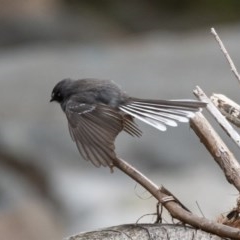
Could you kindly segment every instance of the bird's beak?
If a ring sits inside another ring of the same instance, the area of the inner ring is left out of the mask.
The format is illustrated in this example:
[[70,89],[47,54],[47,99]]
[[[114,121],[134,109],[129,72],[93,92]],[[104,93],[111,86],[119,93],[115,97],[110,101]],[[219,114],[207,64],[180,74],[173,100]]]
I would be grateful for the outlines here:
[[53,92],[51,95],[50,103],[51,102],[55,101]]

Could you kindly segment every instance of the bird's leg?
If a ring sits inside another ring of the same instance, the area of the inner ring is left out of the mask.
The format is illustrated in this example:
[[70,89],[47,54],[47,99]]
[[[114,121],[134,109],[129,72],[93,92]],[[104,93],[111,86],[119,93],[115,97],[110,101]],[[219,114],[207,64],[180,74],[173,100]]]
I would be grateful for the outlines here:
[[109,166],[110,170],[110,173],[114,173],[114,167],[115,167],[113,163],[112,162]]

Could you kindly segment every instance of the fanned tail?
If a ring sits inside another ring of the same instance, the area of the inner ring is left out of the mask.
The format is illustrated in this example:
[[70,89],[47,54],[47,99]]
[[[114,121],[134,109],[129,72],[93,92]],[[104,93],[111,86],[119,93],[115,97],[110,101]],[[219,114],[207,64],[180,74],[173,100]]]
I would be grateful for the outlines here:
[[205,107],[207,103],[193,100],[146,100],[133,98],[125,104],[121,105],[120,109],[124,112],[152,126],[156,128],[161,131],[165,131],[168,126],[176,127],[178,122],[188,122],[189,118],[193,117],[196,112],[201,111],[201,108]]

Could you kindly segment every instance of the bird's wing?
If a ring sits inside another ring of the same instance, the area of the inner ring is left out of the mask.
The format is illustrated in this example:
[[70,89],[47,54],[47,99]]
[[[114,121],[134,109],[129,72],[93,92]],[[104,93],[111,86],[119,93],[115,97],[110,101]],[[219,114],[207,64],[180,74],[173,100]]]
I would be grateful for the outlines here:
[[80,103],[69,101],[66,107],[65,111],[68,121],[69,129],[71,137],[75,141],[79,151],[85,160],[89,160],[97,167],[103,166],[107,166],[112,167],[112,161],[116,158],[114,142],[115,138],[124,127],[122,122],[122,116],[118,112],[111,108],[105,105],[94,105],[90,104]]
[[189,118],[193,117],[196,112],[201,110],[201,108],[206,106],[206,103],[198,101],[192,100],[147,100],[132,98],[128,102],[124,104],[119,107],[122,111],[150,125],[164,132],[167,128],[167,126],[177,126],[177,122],[188,122]]

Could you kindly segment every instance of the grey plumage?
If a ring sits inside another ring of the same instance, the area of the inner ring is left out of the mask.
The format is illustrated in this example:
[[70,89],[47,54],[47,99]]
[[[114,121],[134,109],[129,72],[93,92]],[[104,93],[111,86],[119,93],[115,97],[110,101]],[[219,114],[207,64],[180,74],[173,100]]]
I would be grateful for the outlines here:
[[169,125],[173,127],[177,126],[177,122],[187,122],[189,118],[193,117],[195,112],[206,106],[206,103],[192,100],[154,100],[134,98],[130,97],[117,86],[114,82],[106,80],[88,79],[77,80],[65,79],[56,84],[53,90],[51,101],[55,101],[59,102],[68,119],[68,124],[71,137],[75,141],[79,151],[85,160],[90,160],[96,167],[105,166],[112,167],[113,161],[116,157],[114,143],[115,139],[120,132],[124,131],[133,136],[140,137],[142,133],[134,121],[134,117],[154,127],[159,130],[165,131]]

